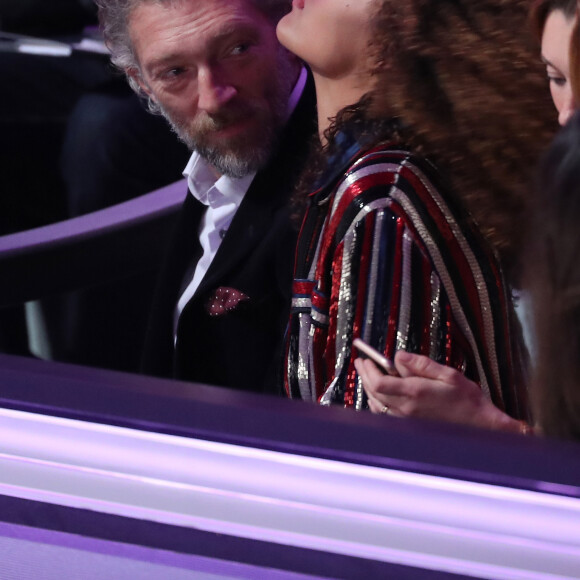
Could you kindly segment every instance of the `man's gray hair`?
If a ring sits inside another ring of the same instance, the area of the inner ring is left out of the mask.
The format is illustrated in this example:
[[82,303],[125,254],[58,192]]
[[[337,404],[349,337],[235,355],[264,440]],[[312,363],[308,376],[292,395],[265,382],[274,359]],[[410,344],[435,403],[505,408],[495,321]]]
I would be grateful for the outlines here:
[[[118,68],[125,72],[131,69],[139,69],[139,64],[134,51],[129,32],[129,18],[132,11],[141,4],[148,3],[169,4],[173,2],[195,1],[202,2],[206,0],[94,0],[98,7],[99,17],[105,41],[111,53],[111,60]],[[246,0],[276,24],[280,18],[290,10],[292,0]],[[141,89],[133,78],[128,77],[129,82],[135,91],[142,95]]]

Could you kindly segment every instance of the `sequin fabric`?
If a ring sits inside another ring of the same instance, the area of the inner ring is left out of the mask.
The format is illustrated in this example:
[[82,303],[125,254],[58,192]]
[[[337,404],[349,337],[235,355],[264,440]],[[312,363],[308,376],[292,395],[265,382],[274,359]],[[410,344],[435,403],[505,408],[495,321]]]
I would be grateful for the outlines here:
[[391,359],[398,348],[424,354],[439,362],[455,367],[477,382],[495,405],[517,418],[527,418],[527,398],[519,346],[514,339],[517,333],[512,327],[513,306],[510,292],[494,254],[467,218],[452,210],[439,181],[437,171],[427,162],[406,151],[385,145],[363,152],[350,146],[348,163],[335,164],[331,178],[311,196],[298,244],[293,299],[286,344],[285,387],[289,397],[362,409],[367,407],[366,397],[353,363],[357,355],[351,346],[354,338],[360,337]]
[[214,317],[223,315],[236,309],[240,303],[250,300],[250,297],[235,288],[225,287],[218,287],[206,304],[206,310],[210,316]]

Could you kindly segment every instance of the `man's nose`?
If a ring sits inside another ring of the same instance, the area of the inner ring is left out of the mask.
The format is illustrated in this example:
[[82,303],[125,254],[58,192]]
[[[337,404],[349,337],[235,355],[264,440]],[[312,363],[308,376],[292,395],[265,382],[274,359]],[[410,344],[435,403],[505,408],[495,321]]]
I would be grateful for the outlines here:
[[210,70],[204,70],[199,72],[198,81],[198,108],[210,114],[218,112],[221,108],[237,94],[235,87],[228,83],[227,80],[221,78]]
[[559,112],[558,120],[560,125],[563,126],[567,123],[577,108],[577,104],[572,93],[571,88],[568,95],[567,94],[565,99]]

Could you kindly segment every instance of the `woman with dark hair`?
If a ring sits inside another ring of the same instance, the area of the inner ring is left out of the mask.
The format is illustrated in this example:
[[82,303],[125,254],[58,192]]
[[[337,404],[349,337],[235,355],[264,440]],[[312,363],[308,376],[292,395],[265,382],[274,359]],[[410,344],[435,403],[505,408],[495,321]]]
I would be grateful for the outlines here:
[[532,27],[538,41],[541,45],[541,57],[546,67],[552,99],[559,115],[559,124],[564,125],[573,113],[576,107],[571,84],[572,70],[569,55],[572,31],[576,22],[576,0],[537,0],[532,7],[531,16]]
[[[539,147],[550,135],[543,79],[525,32],[528,4],[522,0],[488,0],[484,2],[425,0],[379,0],[357,3],[329,0],[295,0],[292,12],[280,21],[277,34],[282,43],[309,63],[315,79],[319,111],[320,148],[303,190],[311,192],[297,250],[294,293],[286,353],[285,386],[289,396],[364,409],[368,403],[354,363],[353,339],[360,337],[391,359],[397,349],[422,353],[461,370],[478,383],[487,400],[516,418],[526,418],[527,403],[518,333],[514,330],[510,283],[516,280],[513,256],[519,242],[521,215],[525,207],[529,169],[537,160]],[[373,37],[375,48],[366,48]]]

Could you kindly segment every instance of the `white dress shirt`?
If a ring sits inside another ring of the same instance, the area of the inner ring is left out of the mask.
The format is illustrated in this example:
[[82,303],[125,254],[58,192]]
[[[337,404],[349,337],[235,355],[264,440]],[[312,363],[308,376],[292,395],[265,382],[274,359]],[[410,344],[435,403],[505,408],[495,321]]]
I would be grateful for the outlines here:
[[[185,306],[194,295],[202,280],[207,272],[236,213],[256,174],[256,172],[239,179],[233,179],[226,176],[217,177],[215,172],[198,153],[194,152],[182,175],[187,178],[190,193],[198,200],[207,207],[200,224],[198,234],[203,253],[195,269],[192,279],[179,299],[176,312],[176,329],[178,319]],[[299,78],[290,96],[286,118],[290,117],[297,105],[305,87],[307,79],[306,69],[302,68]]]

